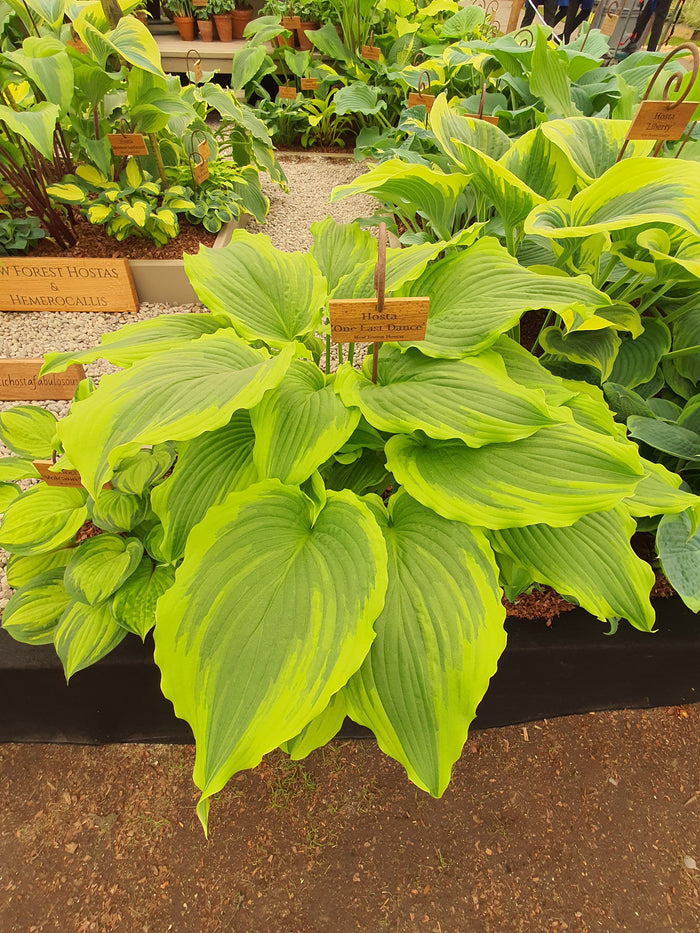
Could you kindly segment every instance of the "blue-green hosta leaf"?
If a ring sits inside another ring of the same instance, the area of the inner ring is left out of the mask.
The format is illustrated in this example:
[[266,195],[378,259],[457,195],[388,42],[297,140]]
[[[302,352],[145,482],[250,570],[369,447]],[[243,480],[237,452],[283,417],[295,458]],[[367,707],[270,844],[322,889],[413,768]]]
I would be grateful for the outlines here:
[[139,565],[143,552],[143,547],[139,539],[104,533],[87,539],[76,548],[68,563],[65,573],[65,586],[71,598],[94,606],[106,600],[126,581]]
[[265,394],[262,400],[250,413],[252,425],[256,436],[253,459],[260,478],[276,478],[287,484],[298,484],[305,480],[349,439],[359,422],[360,411],[347,403],[343,404],[333,388],[334,376],[325,376],[314,363],[300,360],[292,362],[280,385]]
[[57,623],[71,600],[63,583],[64,572],[62,568],[45,571],[37,575],[23,586],[11,597],[2,613],[2,625],[15,640],[23,643],[36,645],[52,643]]
[[87,518],[87,494],[84,489],[63,487],[52,487],[39,483],[24,493],[9,506],[0,525],[0,547],[17,554],[39,554],[53,551],[72,539]]
[[220,504],[231,492],[245,489],[259,480],[252,456],[255,438],[248,411],[235,412],[230,422],[224,427],[178,445],[178,457],[171,475],[151,492],[151,505],[163,524],[162,557],[172,562],[182,556],[189,533],[212,505]]
[[429,116],[429,125],[436,138],[436,142],[446,156],[451,159],[458,169],[463,170],[461,158],[462,144],[472,147],[498,161],[510,148],[512,142],[507,135],[497,127],[485,121],[461,115],[449,104],[445,94],[440,94],[435,100]]
[[636,529],[636,524],[623,507],[617,507],[609,511],[585,515],[569,527],[555,528],[540,524],[522,528],[505,529],[491,533],[490,538],[495,548],[505,553],[531,573],[534,580],[551,586],[561,594],[574,597],[584,609],[603,621],[616,617],[626,618],[635,628],[650,632],[656,617],[648,597],[655,580],[653,569],[633,552],[629,539]]
[[57,654],[62,663],[67,681],[75,673],[97,662],[119,644],[127,634],[126,630],[115,622],[112,615],[109,601],[93,606],[78,601],[74,601],[69,604],[57,625],[54,635],[54,643]]
[[697,497],[680,489],[682,481],[680,476],[668,470],[661,464],[651,462],[643,459],[642,461],[646,474],[637,486],[632,496],[623,501],[625,508],[635,518],[664,514],[675,514],[695,506],[698,502]]
[[366,450],[361,452],[357,459],[345,461],[333,459],[321,468],[324,481],[328,489],[340,490],[348,489],[360,496],[370,492],[381,494],[385,492],[391,482],[391,478],[385,467],[385,456],[383,451]]
[[329,493],[326,505],[319,510],[297,487],[284,487],[277,481],[268,481],[231,495],[191,532],[175,584],[158,602],[155,658],[162,674],[162,691],[173,702],[176,714],[190,723],[197,743],[194,779],[201,792],[198,813],[206,828],[209,796],[217,792],[236,771],[257,765],[264,754],[298,734],[318,714],[361,664],[374,636],[372,625],[382,608],[387,583],[386,550],[380,530],[368,507],[350,492]]
[[25,405],[27,406],[16,406],[0,413],[0,441],[12,451],[21,457],[33,459],[50,458],[55,450],[54,441],[58,419],[48,411],[37,406]]
[[377,242],[368,230],[362,230],[358,224],[339,224],[329,216],[322,221],[318,221],[311,225],[313,243],[310,252],[327,281],[329,295],[333,292],[342,278],[353,271],[357,266],[376,261],[377,253]]
[[580,112],[573,102],[567,64],[561,57],[558,50],[549,48],[545,33],[538,29],[532,56],[530,80],[530,90],[543,100],[547,114],[566,117],[576,116]]
[[4,513],[9,506],[13,502],[20,496],[21,492],[20,488],[15,484],[2,482],[0,485],[0,516]]
[[70,414],[59,424],[59,435],[71,460],[94,497],[111,475],[118,461],[136,452],[144,445],[191,439],[228,423],[234,411],[256,405],[265,392],[280,382],[295,350],[292,344],[270,359],[265,351],[253,349],[227,329],[201,338],[169,353],[161,353],[140,362],[123,372],[104,376],[97,391],[72,407]]
[[461,754],[468,729],[506,643],[497,567],[484,533],[459,522],[447,520],[422,506],[402,491],[389,500],[388,511],[376,500],[373,510],[385,537],[388,555],[389,580],[384,608],[375,625],[377,636],[358,673],[353,676],[344,690],[351,718],[373,730],[381,748],[404,766],[411,781],[438,798],[449,783],[452,766]]
[[631,415],[640,415],[652,417],[653,413],[646,401],[642,396],[632,390],[612,382],[607,382],[602,388],[612,410],[622,416],[625,420]]
[[430,304],[425,340],[414,344],[427,356],[457,358],[475,354],[494,343],[497,338],[515,325],[526,310],[541,308],[551,309],[561,316],[568,328],[578,325],[585,328],[597,308],[609,305],[611,299],[593,287],[587,276],[559,277],[544,275],[523,268],[494,238],[484,237],[471,247],[430,266],[424,274],[410,286],[408,293],[415,296],[429,296]]
[[[678,424],[688,430],[694,431],[700,435],[700,394],[692,397],[687,403],[678,419]],[[643,413],[648,414],[648,412]]]
[[58,568],[65,568],[73,552],[73,548],[64,548],[49,553],[25,555],[10,555],[6,568],[6,576],[8,585],[15,589],[22,587],[41,573]]
[[258,81],[263,75],[259,73],[268,56],[264,46],[248,46],[239,50],[234,57],[231,76],[231,88],[235,91],[242,91],[255,77]]
[[72,363],[90,363],[97,359],[104,359],[117,366],[126,368],[155,353],[172,349],[195,340],[206,333],[213,333],[224,325],[208,314],[172,314],[128,324],[117,331],[102,334],[100,346],[82,351],[72,351],[46,354],[41,375],[64,371]]
[[631,436],[642,441],[652,447],[686,460],[700,460],[700,436],[694,432],[675,424],[649,417],[633,415],[627,419],[627,425]]
[[113,486],[121,492],[139,496],[143,495],[147,489],[169,470],[175,460],[175,451],[173,446],[168,444],[162,444],[155,447],[138,451],[134,455],[121,460],[114,472],[113,479]]
[[544,329],[540,335],[540,343],[544,351],[579,364],[594,366],[600,372],[602,381],[609,378],[621,343],[620,338],[612,328],[573,332],[565,335],[558,327],[553,326]]
[[251,341],[262,340],[270,346],[279,348],[313,333],[321,319],[321,311],[326,299],[326,283],[313,258],[301,253],[286,253],[272,247],[268,237],[236,229],[228,246],[215,250],[202,247],[196,255],[185,254],[185,270],[198,297],[209,309],[213,315],[233,325],[241,336]]
[[554,146],[541,127],[537,127],[516,140],[506,154],[499,159],[499,164],[523,182],[538,195],[546,199],[569,197],[575,181],[575,173],[564,154]]
[[492,444],[477,449],[469,448],[460,441],[437,441],[404,435],[392,437],[386,445],[387,467],[414,498],[445,517],[488,528],[506,528],[541,523],[559,527],[571,524],[586,513],[612,508],[623,498],[630,495],[644,472],[636,448],[575,425],[562,424],[542,428],[532,436],[506,444]]
[[345,690],[341,688],[331,699],[327,707],[308,724],[298,735],[282,744],[281,748],[289,755],[292,760],[300,760],[306,757],[314,750],[327,744],[339,731],[344,721],[346,714]]
[[[629,128],[629,120],[614,120],[585,117],[573,118],[547,121],[541,124],[539,129],[567,159],[583,183],[590,184],[615,164]],[[642,157],[648,156],[654,145],[653,141],[636,140],[629,143],[623,158]]]
[[18,457],[5,457],[0,459],[0,483],[12,482],[19,480],[33,478],[40,478],[40,474],[33,464],[31,459],[27,459]]
[[700,531],[692,532],[691,518],[686,511],[676,515],[665,515],[660,521],[656,537],[656,546],[665,573],[669,581],[689,608],[694,612],[700,612]]
[[147,511],[146,502],[138,496],[113,489],[102,489],[96,500],[89,500],[88,509],[90,520],[98,527],[107,532],[117,534],[130,531],[137,525],[144,520]]
[[663,355],[669,351],[671,344],[671,336],[668,326],[661,320],[654,318],[642,318],[643,333],[637,337],[623,336],[619,350],[611,372],[604,380],[632,389],[650,380],[654,374]]
[[684,354],[675,357],[674,362],[679,374],[697,385],[700,381],[700,319],[700,303],[687,311],[673,324],[673,351],[687,350]]
[[361,82],[355,82],[346,86],[339,88],[334,97],[335,111],[337,115],[352,114],[375,115],[386,108],[386,102],[381,98],[380,89]]
[[59,107],[55,104],[47,102],[41,102],[24,108],[19,112],[8,106],[0,105],[0,119],[10,130],[18,135],[35,148],[49,161],[53,161],[53,143],[55,127],[60,114]]
[[357,406],[370,424],[383,431],[409,434],[420,429],[433,438],[459,438],[471,448],[530,436],[542,426],[568,419],[549,408],[541,389],[527,389],[509,378],[498,355],[487,351],[478,356],[460,360],[429,359],[413,348],[402,353],[397,346],[385,343],[379,352],[377,385],[371,382],[371,359],[366,357],[363,375],[345,363],[337,373],[336,388],[346,406]]
[[140,636],[142,640],[154,625],[157,600],[175,583],[175,569],[167,565],[155,565],[149,556],[144,555],[138,567],[116,592],[112,601],[112,611],[115,621],[125,629]]

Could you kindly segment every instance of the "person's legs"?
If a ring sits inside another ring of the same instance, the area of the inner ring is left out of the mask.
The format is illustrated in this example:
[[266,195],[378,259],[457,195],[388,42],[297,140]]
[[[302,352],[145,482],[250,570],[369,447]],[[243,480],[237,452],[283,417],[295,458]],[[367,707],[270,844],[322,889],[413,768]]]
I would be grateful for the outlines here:
[[669,12],[672,0],[657,0],[656,8],[654,12],[654,21],[651,28],[648,45],[648,51],[656,51],[665,22]]

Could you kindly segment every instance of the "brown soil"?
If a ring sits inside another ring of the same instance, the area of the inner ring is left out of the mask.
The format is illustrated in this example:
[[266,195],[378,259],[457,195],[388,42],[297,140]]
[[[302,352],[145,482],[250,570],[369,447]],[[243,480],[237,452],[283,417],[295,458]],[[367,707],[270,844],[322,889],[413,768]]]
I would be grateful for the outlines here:
[[401,767],[381,754],[373,742],[335,742],[298,764],[275,752],[253,771],[239,775],[212,801],[209,842],[205,841],[193,811],[197,796],[189,779],[195,752],[186,746],[0,746],[0,764],[5,801],[0,822],[0,929],[5,933],[345,933],[560,933],[696,933],[700,928],[700,744],[697,740],[700,706],[645,711],[596,713],[477,733],[468,741],[444,798],[435,801],[408,783]]

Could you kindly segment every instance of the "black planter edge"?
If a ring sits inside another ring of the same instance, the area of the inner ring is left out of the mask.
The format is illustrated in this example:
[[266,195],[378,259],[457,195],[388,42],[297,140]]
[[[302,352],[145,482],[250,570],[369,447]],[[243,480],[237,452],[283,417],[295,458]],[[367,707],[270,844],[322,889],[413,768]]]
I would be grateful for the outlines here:
[[[507,620],[508,644],[471,728],[484,729],[591,711],[683,705],[700,701],[700,620],[677,598],[654,601],[657,617],[654,634],[642,633],[622,622],[616,635],[605,636],[606,626],[579,608],[558,618],[549,628],[541,621]],[[28,646],[17,643],[4,631],[0,631],[0,742],[102,744],[122,742],[174,743],[190,744],[193,740],[188,724],[176,718],[170,703],[161,695],[150,637],[143,646],[136,638],[128,638],[101,662],[75,675],[68,686],[52,646]],[[372,737],[371,732],[347,719],[338,737],[354,739]]]

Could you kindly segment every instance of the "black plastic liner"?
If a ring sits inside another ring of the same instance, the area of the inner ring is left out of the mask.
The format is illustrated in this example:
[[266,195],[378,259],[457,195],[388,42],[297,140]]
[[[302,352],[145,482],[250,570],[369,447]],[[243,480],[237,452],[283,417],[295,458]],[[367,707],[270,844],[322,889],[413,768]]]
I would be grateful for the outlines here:
[[[657,620],[655,634],[642,633],[622,622],[616,635],[605,636],[606,627],[580,609],[561,616],[550,628],[540,621],[511,620],[507,621],[508,645],[480,708],[473,728],[487,728],[598,710],[678,705],[700,701],[700,619],[677,598],[655,601]],[[136,637],[129,637],[97,665],[75,674],[68,686],[52,646],[26,646],[16,642],[0,630],[0,742],[33,742],[99,744],[119,742],[192,743],[190,726],[175,717],[172,706],[160,693],[159,673],[152,660],[153,643],[149,635],[144,646]],[[372,734],[347,719],[340,737],[361,738]]]

